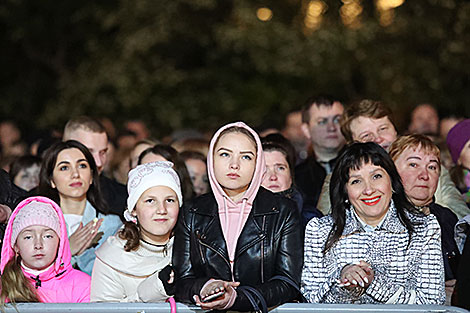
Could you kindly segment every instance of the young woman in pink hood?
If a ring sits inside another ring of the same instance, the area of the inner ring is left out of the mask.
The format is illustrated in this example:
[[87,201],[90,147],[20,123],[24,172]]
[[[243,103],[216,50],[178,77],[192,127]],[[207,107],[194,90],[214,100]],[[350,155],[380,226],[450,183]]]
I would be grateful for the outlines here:
[[207,163],[209,179],[212,192],[199,197],[185,206],[181,211],[175,233],[175,248],[173,254],[173,261],[176,277],[176,300],[184,302],[192,302],[204,309],[249,311],[265,302],[268,308],[290,301],[297,297],[303,259],[303,243],[299,216],[295,203],[260,187],[265,170],[265,163],[261,144],[257,133],[241,121],[224,126],[218,130],[211,140]]
[[10,302],[23,302],[72,303],[89,302],[90,286],[90,276],[80,271],[73,269],[70,262],[71,254],[65,221],[60,207],[50,199],[43,197],[30,197],[20,203],[13,212],[9,220],[5,233],[1,254],[0,268],[1,274],[1,303]]

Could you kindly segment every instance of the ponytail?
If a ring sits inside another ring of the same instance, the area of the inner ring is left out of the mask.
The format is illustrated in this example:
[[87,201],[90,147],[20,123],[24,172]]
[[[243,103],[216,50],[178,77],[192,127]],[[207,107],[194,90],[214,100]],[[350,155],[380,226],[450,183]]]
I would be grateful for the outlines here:
[[124,229],[120,230],[118,234],[119,238],[124,239],[122,240],[127,240],[126,244],[124,246],[124,250],[127,252],[134,251],[132,250],[137,250],[140,244],[140,227],[136,224],[132,222],[127,221],[124,225]]

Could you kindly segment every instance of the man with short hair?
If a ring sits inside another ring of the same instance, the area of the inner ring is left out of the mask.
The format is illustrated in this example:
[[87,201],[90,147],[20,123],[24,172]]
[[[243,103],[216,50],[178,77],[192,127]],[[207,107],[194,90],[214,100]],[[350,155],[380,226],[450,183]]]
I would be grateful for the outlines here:
[[[348,143],[356,142],[375,142],[388,151],[390,145],[396,140],[398,135],[394,124],[391,110],[381,102],[366,99],[354,103],[347,107],[341,119],[341,130]],[[469,210],[451,179],[447,170],[442,168],[437,189],[435,193],[435,202],[445,207],[449,208],[460,218],[468,214]],[[329,188],[329,176],[325,180],[318,206],[319,210],[323,213],[328,213],[330,209]]]
[[296,185],[303,194],[305,203],[312,206],[316,207],[320,195],[323,182],[327,174],[331,173],[336,161],[339,152],[345,144],[344,138],[340,131],[339,121],[344,109],[342,104],[338,101],[326,96],[320,96],[318,97],[312,97],[307,100],[302,110],[302,129],[304,134],[311,142],[313,150],[313,155],[297,166],[295,170],[295,179]]
[[105,176],[102,172],[107,162],[108,141],[108,137],[104,127],[98,120],[87,116],[79,116],[68,121],[64,129],[63,141],[71,140],[75,140],[86,146],[93,156],[100,176],[101,192],[110,212],[110,213],[120,215],[122,220],[123,213],[126,207],[127,195],[127,190],[125,186]]

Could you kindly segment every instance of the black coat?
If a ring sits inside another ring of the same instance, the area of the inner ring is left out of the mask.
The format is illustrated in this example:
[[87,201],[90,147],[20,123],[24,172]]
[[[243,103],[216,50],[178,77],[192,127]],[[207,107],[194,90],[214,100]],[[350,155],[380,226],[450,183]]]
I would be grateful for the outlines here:
[[[234,279],[244,285],[255,287],[263,294],[269,308],[293,300],[299,293],[291,286],[280,280],[269,281],[271,277],[278,275],[287,276],[299,285],[303,261],[303,237],[299,214],[295,203],[290,200],[270,192],[261,187],[254,201],[252,209],[241,233],[238,239],[233,267]],[[198,295],[203,285],[211,278],[232,281],[232,276],[226,244],[223,234],[218,213],[218,206],[213,194],[209,193],[199,197],[182,209],[176,229],[173,253],[173,263],[176,275],[176,300],[184,302],[194,302],[193,295]],[[239,292],[233,307],[229,310],[246,311],[251,310],[252,306],[247,298]]]
[[[295,185],[301,193],[304,199],[304,206],[307,206],[316,208],[321,194],[323,184],[326,177],[327,173],[324,167],[311,156],[302,163],[296,166],[295,171]],[[335,166],[337,159],[336,157],[328,162],[332,169]]]

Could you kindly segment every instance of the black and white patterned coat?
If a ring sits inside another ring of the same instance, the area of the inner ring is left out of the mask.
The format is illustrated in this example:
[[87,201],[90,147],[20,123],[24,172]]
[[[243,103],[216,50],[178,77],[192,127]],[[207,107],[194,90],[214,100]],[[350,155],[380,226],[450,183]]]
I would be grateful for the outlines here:
[[[309,302],[318,303],[392,303],[443,304],[445,300],[443,258],[442,260],[440,227],[434,215],[423,216],[409,215],[411,222],[418,223],[409,243],[408,232],[404,225],[400,223],[393,201],[383,223],[373,231],[366,232],[351,210],[347,210],[345,228],[339,241],[324,255],[322,251],[329,233],[333,225],[332,216],[327,216],[320,219],[314,217],[307,226],[305,235],[304,260],[301,291]],[[359,294],[338,286],[338,280],[343,266],[363,260],[370,264],[375,273],[374,279],[365,292]]]

